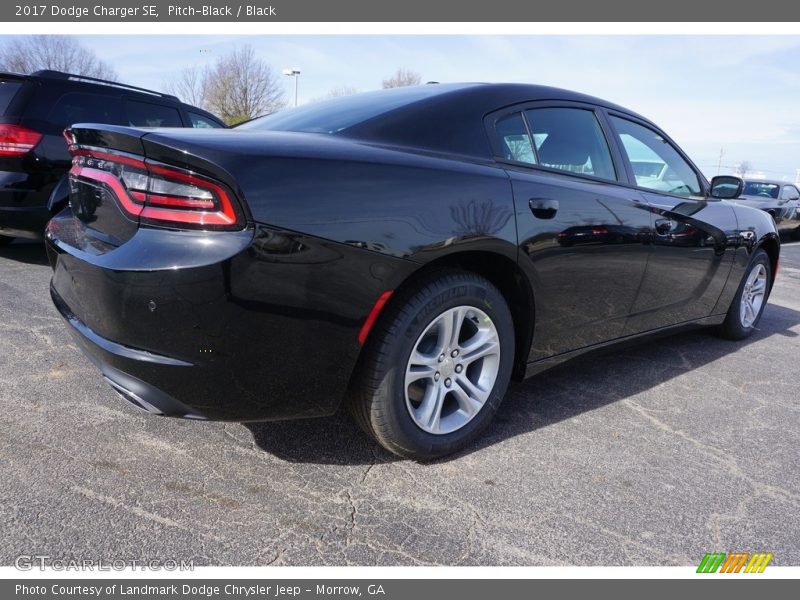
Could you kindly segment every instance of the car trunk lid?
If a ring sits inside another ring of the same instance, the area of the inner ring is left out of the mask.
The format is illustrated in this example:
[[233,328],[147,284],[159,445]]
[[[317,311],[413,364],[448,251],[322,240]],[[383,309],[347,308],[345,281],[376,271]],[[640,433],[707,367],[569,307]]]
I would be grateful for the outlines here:
[[70,205],[81,236],[92,239],[89,245],[99,251],[106,251],[120,246],[132,237],[141,225],[179,229],[228,230],[243,228],[244,222],[241,206],[229,187],[209,172],[214,170],[205,159],[184,152],[168,163],[151,159],[155,145],[144,143],[153,130],[108,125],[78,124],[65,131],[73,161],[70,176]]

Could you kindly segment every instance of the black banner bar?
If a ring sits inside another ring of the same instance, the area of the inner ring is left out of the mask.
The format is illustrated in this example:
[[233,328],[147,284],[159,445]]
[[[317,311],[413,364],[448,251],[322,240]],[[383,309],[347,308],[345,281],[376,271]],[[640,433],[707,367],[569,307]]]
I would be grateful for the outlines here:
[[706,575],[691,579],[660,580],[522,580],[399,580],[395,579],[323,580],[173,580],[167,579],[145,580],[79,580],[75,579],[49,580],[0,581],[0,597],[5,599],[54,600],[84,600],[88,599],[117,600],[254,600],[285,599],[314,600],[349,600],[368,598],[379,600],[398,600],[430,598],[457,598],[461,600],[477,600],[567,597],[572,598],[647,598],[651,600],[666,600],[716,597],[723,596],[730,599],[760,597],[788,598],[792,587],[796,593],[796,582],[791,580],[736,577]]
[[15,2],[0,4],[0,21],[9,22],[340,22],[686,22],[777,22],[800,21],[800,3],[783,0],[761,0],[755,3],[723,3],[707,0],[671,0],[667,2],[642,2],[638,0],[617,0],[613,2],[598,2],[594,0],[574,0],[570,2],[522,2],[518,0],[400,0],[382,2],[373,0],[253,0],[249,2],[209,0],[147,0],[118,2],[114,0],[74,0]]

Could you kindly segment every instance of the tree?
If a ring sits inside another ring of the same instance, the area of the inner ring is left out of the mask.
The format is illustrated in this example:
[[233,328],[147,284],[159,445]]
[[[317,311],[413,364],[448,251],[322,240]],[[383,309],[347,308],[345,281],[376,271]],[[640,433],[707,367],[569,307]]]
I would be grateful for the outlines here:
[[358,91],[355,87],[344,85],[340,86],[337,86],[331,89],[328,93],[323,96],[319,96],[309,99],[308,103],[314,103],[326,100],[349,96],[358,93]]
[[60,35],[34,35],[7,41],[0,48],[0,70],[29,74],[38,70],[47,69],[116,81],[117,75],[111,66],[97,57],[92,51],[85,48],[73,37]]
[[398,68],[394,75],[391,77],[382,81],[382,86],[384,89],[409,86],[420,85],[422,80],[421,75],[418,73],[409,69],[402,68]]
[[285,95],[281,84],[271,68],[265,61],[257,57],[251,46],[243,46],[222,57],[207,72],[205,78],[205,107],[218,115],[227,123],[231,125],[282,109],[286,104]]
[[754,170],[754,168],[750,162],[745,160],[740,162],[736,167],[735,174],[741,178],[745,178],[747,173]]
[[207,90],[209,79],[209,68],[190,67],[181,71],[176,78],[165,83],[164,87],[167,92],[178,97],[185,102],[200,107],[206,107],[207,103]]
[[358,90],[352,86],[343,85],[341,86],[337,86],[331,89],[326,96],[326,98],[333,98],[349,96],[358,93]]

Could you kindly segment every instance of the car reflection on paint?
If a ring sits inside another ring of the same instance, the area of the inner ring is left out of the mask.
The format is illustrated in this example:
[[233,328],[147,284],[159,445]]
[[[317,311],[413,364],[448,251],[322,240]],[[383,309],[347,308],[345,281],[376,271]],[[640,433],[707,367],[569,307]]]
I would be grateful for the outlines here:
[[733,201],[739,204],[763,210],[771,215],[780,234],[792,237],[794,239],[800,239],[800,191],[796,184],[779,181],[761,180],[746,180],[741,195]]

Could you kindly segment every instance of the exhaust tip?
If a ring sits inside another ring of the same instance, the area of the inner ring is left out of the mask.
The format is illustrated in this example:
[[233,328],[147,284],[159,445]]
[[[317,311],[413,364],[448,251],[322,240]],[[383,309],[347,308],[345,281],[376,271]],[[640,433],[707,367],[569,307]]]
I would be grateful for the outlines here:
[[143,410],[150,414],[164,416],[164,412],[146,401],[136,394],[110,379],[104,376],[104,380],[116,391],[118,395],[131,404],[142,410]]

